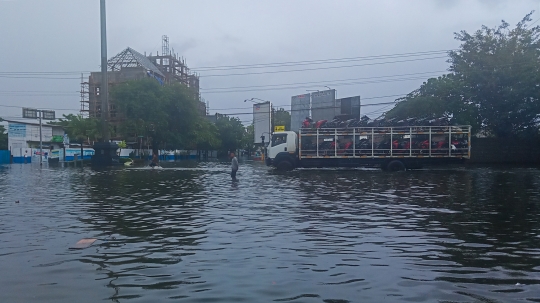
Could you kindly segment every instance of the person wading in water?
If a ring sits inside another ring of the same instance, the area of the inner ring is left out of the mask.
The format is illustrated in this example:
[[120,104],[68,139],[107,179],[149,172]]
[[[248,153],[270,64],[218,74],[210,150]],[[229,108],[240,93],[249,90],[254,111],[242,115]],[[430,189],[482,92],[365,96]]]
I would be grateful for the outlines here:
[[154,152],[153,155],[150,165],[151,167],[155,167],[159,165],[159,159],[156,152]]
[[230,153],[231,163],[231,176],[233,181],[236,181],[236,175],[238,168],[239,167],[237,158],[235,157],[235,153],[233,152]]

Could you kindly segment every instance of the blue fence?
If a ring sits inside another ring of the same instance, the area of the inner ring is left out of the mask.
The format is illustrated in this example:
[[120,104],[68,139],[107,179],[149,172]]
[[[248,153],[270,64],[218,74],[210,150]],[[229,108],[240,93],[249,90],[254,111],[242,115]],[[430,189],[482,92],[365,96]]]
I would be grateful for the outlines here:
[[9,164],[10,162],[10,155],[11,155],[9,150],[0,150],[0,164]]

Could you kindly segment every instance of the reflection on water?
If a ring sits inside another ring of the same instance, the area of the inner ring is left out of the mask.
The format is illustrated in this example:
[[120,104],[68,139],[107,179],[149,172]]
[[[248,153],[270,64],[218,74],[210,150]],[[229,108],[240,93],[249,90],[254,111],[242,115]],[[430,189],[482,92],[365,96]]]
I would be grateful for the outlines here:
[[[109,171],[77,168],[46,168],[30,165],[0,166],[0,260],[2,267],[0,278],[0,302],[159,302],[168,300],[190,302],[373,302],[387,301],[440,302],[540,302],[540,171],[533,169],[452,168],[388,174],[377,170],[302,170],[286,173],[271,171],[258,163],[242,164],[237,184],[230,181],[228,163],[165,163],[163,171],[122,168]],[[83,237],[99,238],[93,246],[84,250],[68,250],[70,246]]]

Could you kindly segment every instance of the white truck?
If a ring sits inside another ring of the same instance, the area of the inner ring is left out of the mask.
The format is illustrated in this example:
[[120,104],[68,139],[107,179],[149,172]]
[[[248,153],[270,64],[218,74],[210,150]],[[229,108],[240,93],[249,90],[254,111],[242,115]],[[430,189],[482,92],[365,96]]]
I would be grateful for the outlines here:
[[377,166],[384,170],[395,171],[420,168],[425,164],[436,164],[458,162],[470,158],[471,146],[471,126],[421,126],[387,127],[324,128],[301,128],[298,133],[292,131],[274,132],[267,150],[266,165],[274,167],[280,170],[291,170],[296,168],[319,167],[344,167]]

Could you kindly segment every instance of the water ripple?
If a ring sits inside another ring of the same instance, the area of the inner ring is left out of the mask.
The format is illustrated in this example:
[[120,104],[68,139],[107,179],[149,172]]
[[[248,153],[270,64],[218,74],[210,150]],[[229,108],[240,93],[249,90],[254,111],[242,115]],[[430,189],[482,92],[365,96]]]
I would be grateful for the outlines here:
[[[106,170],[51,167],[43,169],[33,165],[13,165],[0,168],[0,259],[3,273],[0,277],[0,302],[93,302],[105,300],[116,302],[180,301],[189,302],[378,302],[382,301],[445,302],[540,302],[540,219],[540,171],[533,169],[503,169],[485,168],[428,170],[394,174],[368,169],[343,170],[313,169],[282,173],[270,170],[256,162],[241,163],[238,182],[230,182],[228,163],[163,163],[165,169],[156,171],[138,168]],[[80,238],[98,238],[92,247],[82,250],[69,250]]]

